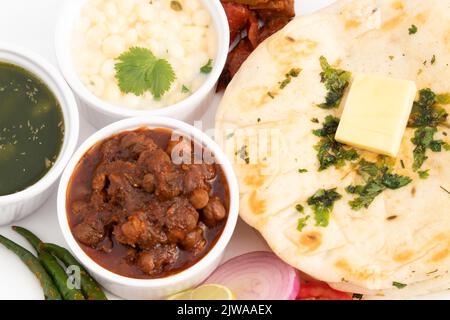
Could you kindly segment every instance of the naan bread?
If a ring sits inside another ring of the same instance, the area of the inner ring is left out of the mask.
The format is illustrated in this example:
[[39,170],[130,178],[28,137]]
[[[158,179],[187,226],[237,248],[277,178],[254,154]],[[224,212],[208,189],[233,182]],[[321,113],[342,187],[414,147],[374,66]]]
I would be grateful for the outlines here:
[[[318,279],[325,281],[340,289],[393,298],[409,297],[450,288],[450,195],[443,189],[450,190],[450,152],[429,153],[423,169],[430,169],[430,177],[423,181],[412,169],[414,145],[410,141],[415,132],[412,128],[406,130],[400,153],[395,164],[395,172],[413,178],[413,182],[404,188],[384,191],[367,209],[354,212],[347,203],[354,198],[345,191],[345,186],[361,183],[360,177],[350,165],[337,169],[333,167],[318,173],[318,161],[314,146],[320,140],[310,132],[322,126],[311,121],[314,117],[322,121],[328,115],[340,116],[342,110],[324,110],[315,106],[325,100],[326,90],[320,78],[319,56],[324,55],[332,65],[356,73],[380,74],[398,78],[414,80],[419,88],[429,88],[438,93],[450,92],[450,0],[366,0],[350,1],[339,1],[330,7],[315,14],[297,18],[282,30],[261,44],[245,63],[229,86],[220,105],[216,120],[217,135],[223,138],[222,144],[230,158],[234,160],[241,193],[240,213],[242,218],[261,233],[275,253],[288,263]],[[343,198],[335,204],[328,227],[316,227],[312,218],[300,233],[297,229],[297,222],[301,216],[295,209],[295,204],[303,204],[308,211],[305,201],[319,189],[336,188]],[[285,74],[294,67],[302,69],[302,73],[281,91],[279,83],[285,78]],[[450,129],[441,127],[435,139],[450,140],[443,132],[450,133]],[[361,151],[362,158],[374,161],[378,155]],[[411,36],[408,31],[412,24],[418,26],[418,32]],[[394,281],[407,285],[403,290],[393,286]],[[260,148],[243,149],[243,145],[259,144]],[[309,172],[298,174],[299,168],[305,168]],[[269,152],[261,150],[268,145]]]

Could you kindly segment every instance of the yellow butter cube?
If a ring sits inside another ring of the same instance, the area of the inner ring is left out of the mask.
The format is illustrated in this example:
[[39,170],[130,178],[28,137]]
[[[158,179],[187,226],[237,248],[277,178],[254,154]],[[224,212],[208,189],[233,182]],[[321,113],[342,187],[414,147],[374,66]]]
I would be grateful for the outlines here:
[[411,81],[373,75],[362,75],[356,75],[351,85],[349,93],[345,103],[344,109],[335,139],[342,143],[370,151],[393,157],[397,156],[412,108],[417,90],[415,83]]

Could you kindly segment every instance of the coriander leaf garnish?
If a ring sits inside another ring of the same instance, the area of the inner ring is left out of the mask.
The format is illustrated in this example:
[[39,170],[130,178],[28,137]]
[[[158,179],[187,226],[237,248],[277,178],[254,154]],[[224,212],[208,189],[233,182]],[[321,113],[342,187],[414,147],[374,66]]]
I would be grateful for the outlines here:
[[302,173],[306,173],[309,171],[306,169],[299,169],[298,172],[302,174]]
[[170,89],[170,84],[174,81],[175,77],[175,73],[174,73],[172,68],[168,61],[163,59],[158,59],[155,63],[151,73],[148,73],[147,76],[148,79],[152,79],[150,86],[150,91],[154,96],[156,98],[160,98],[164,93]]
[[363,208],[368,208],[375,198],[382,193],[385,188],[377,181],[370,181],[365,185],[353,186],[349,186],[345,189],[348,193],[360,195],[357,198],[349,202],[352,209],[356,211],[360,210]]
[[419,90],[419,101],[414,102],[411,114],[409,119],[408,126],[415,128],[423,127],[427,126],[432,127],[445,123],[448,115],[444,108],[438,106],[436,105],[443,102],[438,102],[438,98],[442,100],[443,95],[436,95],[430,88]]
[[434,140],[434,136],[437,132],[437,129],[434,127],[424,127],[416,130],[415,135],[411,140],[411,141],[416,147],[413,152],[414,158],[413,168],[415,172],[420,169],[424,163],[428,158],[426,155],[427,150],[429,149],[434,152],[441,152],[445,143],[443,140]]
[[289,78],[285,78],[281,83],[280,81],[280,89],[284,89],[291,81],[291,80],[290,76]]
[[297,229],[300,233],[307,225],[307,221],[308,221],[310,217],[308,214],[308,216],[301,218],[298,219]]
[[294,78],[299,76],[302,70],[301,68],[292,68],[288,73],[286,76],[289,76],[294,77]]
[[345,161],[352,161],[358,159],[359,155],[355,150],[343,147],[345,146],[335,140],[335,136],[339,123],[339,119],[332,116],[327,116],[322,128],[313,131],[313,135],[323,138],[314,146],[318,153],[317,156],[320,164],[319,171],[322,171],[332,166],[339,168],[345,164]]
[[335,136],[337,129],[339,125],[340,119],[329,115],[325,119],[325,121],[322,128],[313,131],[313,134],[319,137],[324,137]]
[[441,140],[434,140],[434,136],[437,132],[437,129],[433,127],[426,127],[417,129],[414,135],[414,138],[411,139],[411,142],[416,145],[416,147],[413,152],[414,156],[414,162],[413,167],[414,171],[419,170],[428,158],[426,155],[427,150],[429,149],[434,152],[441,152],[445,142]]
[[182,86],[181,92],[184,93],[190,93],[191,91],[187,86],[183,85]]
[[301,213],[304,213],[304,209],[303,205],[299,204],[297,204],[295,208],[296,210],[297,211]]
[[167,60],[156,58],[149,49],[138,47],[134,47],[124,53],[118,58],[119,62],[115,64],[116,76],[120,90],[124,93],[131,93],[137,96],[142,95],[149,90],[156,99],[160,98],[163,94],[169,90],[171,85],[176,77],[172,67]]
[[419,95],[419,99],[414,103],[411,114],[409,119],[408,126],[416,129],[414,136],[411,141],[416,147],[413,152],[414,157],[413,168],[417,172],[428,158],[426,154],[428,149],[434,152],[441,152],[443,148],[445,149],[446,142],[439,140],[435,140],[433,136],[438,132],[437,127],[446,123],[449,114],[443,108],[438,105],[448,103],[445,95],[436,95],[430,88],[420,90]]
[[326,109],[331,109],[339,107],[341,101],[345,91],[349,84],[350,83],[351,73],[343,70],[337,69],[332,68],[325,57],[321,56],[320,59],[320,64],[322,68],[321,78],[321,82],[325,84],[325,86],[328,91],[324,103],[317,105],[321,108]]
[[446,94],[440,94],[436,95],[436,103],[441,104],[450,104],[450,94],[448,93],[444,93]]
[[233,138],[235,134],[234,132],[227,134],[226,137],[227,140]]
[[412,35],[417,33],[418,29],[418,27],[417,26],[413,24],[408,30],[409,31],[409,35]]
[[355,199],[349,202],[352,209],[357,211],[363,208],[368,208],[378,195],[379,195],[386,189],[396,190],[405,186],[413,181],[408,177],[395,174],[391,172],[391,168],[384,163],[376,163],[367,161],[363,159],[358,163],[358,173],[366,183],[365,185],[349,186],[345,189],[348,193],[358,195]]
[[427,179],[429,176],[429,171],[431,170],[424,170],[422,171],[418,171],[419,178],[422,179]]
[[292,80],[292,78],[294,78],[298,77],[302,70],[299,68],[293,68],[285,75],[285,79],[279,83],[280,85],[280,89],[284,89]]
[[450,151],[450,144],[446,142],[444,142],[442,146],[445,151]]
[[321,189],[319,190],[312,196],[307,200],[308,205],[311,206],[312,210],[313,210],[316,223],[316,226],[327,227],[329,223],[330,216],[334,206],[334,203],[343,197],[337,192],[335,187],[334,189],[327,189],[329,190]]
[[431,65],[434,65],[436,61],[436,56],[437,55],[433,54],[432,58],[430,62],[431,62]]
[[399,282],[395,282],[395,280],[392,284],[393,286],[399,289],[402,289],[406,287],[408,285]]
[[209,59],[207,63],[203,66],[200,68],[200,72],[204,74],[208,74],[211,73],[211,72],[213,68],[213,60],[211,59]]
[[403,176],[396,174],[389,173],[385,173],[382,177],[381,180],[383,185],[387,188],[393,190],[399,189],[407,185],[412,182],[411,178],[407,177],[408,176]]
[[360,174],[364,181],[369,181],[371,178],[375,178],[378,174],[380,170],[379,165],[376,163],[367,161],[363,159],[358,164],[358,173]]

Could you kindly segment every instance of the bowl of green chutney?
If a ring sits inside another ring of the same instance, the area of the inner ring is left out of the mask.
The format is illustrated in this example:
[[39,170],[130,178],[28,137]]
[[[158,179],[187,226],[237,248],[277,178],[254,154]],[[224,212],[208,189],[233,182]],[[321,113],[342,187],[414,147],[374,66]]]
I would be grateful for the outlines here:
[[8,44],[0,44],[0,225],[4,225],[23,218],[35,211],[48,199],[54,189],[55,184],[73,153],[77,143],[79,131],[79,116],[76,102],[72,92],[62,77],[55,68],[41,57],[27,49]]

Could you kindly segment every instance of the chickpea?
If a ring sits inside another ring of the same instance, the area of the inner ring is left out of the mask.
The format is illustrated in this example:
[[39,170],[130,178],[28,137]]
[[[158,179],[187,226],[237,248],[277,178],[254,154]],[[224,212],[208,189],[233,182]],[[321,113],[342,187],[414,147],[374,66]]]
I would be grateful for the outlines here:
[[105,56],[109,58],[117,58],[120,54],[124,52],[126,48],[124,40],[119,36],[117,35],[111,35],[103,41],[102,50]]
[[117,4],[119,11],[120,12],[126,15],[130,15],[133,10],[136,4],[136,0],[117,0]]
[[201,250],[205,247],[206,243],[206,241],[204,238],[202,229],[198,227],[194,230],[188,233],[184,239],[183,239],[181,244],[185,250],[197,251],[197,252]]
[[115,84],[110,84],[106,89],[105,94],[105,98],[109,101],[113,102],[119,100],[121,97],[121,93],[117,85]]
[[206,206],[203,210],[203,222],[209,227],[213,227],[219,222],[223,220],[227,216],[227,212],[221,201],[218,197],[214,197],[212,198],[211,198]]
[[138,258],[137,263],[140,269],[147,274],[152,274],[155,268],[155,263],[153,257],[150,253],[146,252],[141,252],[143,253],[140,253]]
[[106,3],[104,8],[104,12],[107,18],[113,20],[116,18],[117,18],[118,13],[118,9],[116,5],[112,2],[107,2],[109,3]]
[[205,10],[202,9],[197,11],[193,14],[193,18],[194,24],[202,26],[208,26],[210,22],[210,17],[209,13]]
[[100,71],[102,77],[106,78],[113,77],[114,77],[115,73],[115,61],[112,59],[108,59],[110,60],[106,60],[103,64]]
[[[214,59],[217,52],[216,35],[215,28],[211,28],[211,16],[200,0],[180,0],[184,10],[176,11],[171,9],[169,0],[160,1],[132,0],[91,0],[83,7],[81,15],[76,24],[73,41],[73,47],[76,65],[81,79],[86,87],[95,95],[101,99],[115,105],[119,105],[132,109],[155,109],[178,103],[193,93],[204,83],[206,77],[197,71],[210,59]],[[176,78],[168,90],[160,99],[156,99],[149,91],[139,96],[128,96],[120,91],[117,84],[115,65],[118,57],[132,47],[139,47],[148,48],[156,57],[165,59],[170,63],[176,74]],[[94,86],[91,80],[93,76],[97,77]],[[189,88],[189,92],[183,91],[183,86]]]
[[146,192],[152,193],[155,191],[156,185],[156,180],[153,174],[146,174],[143,179],[143,187]]
[[209,195],[207,191],[203,189],[195,189],[191,194],[189,199],[191,203],[194,207],[196,209],[200,209],[205,208],[209,201]]
[[144,4],[139,5],[137,10],[139,17],[141,21],[148,22],[156,19],[156,14],[152,6],[147,3],[142,3]]

